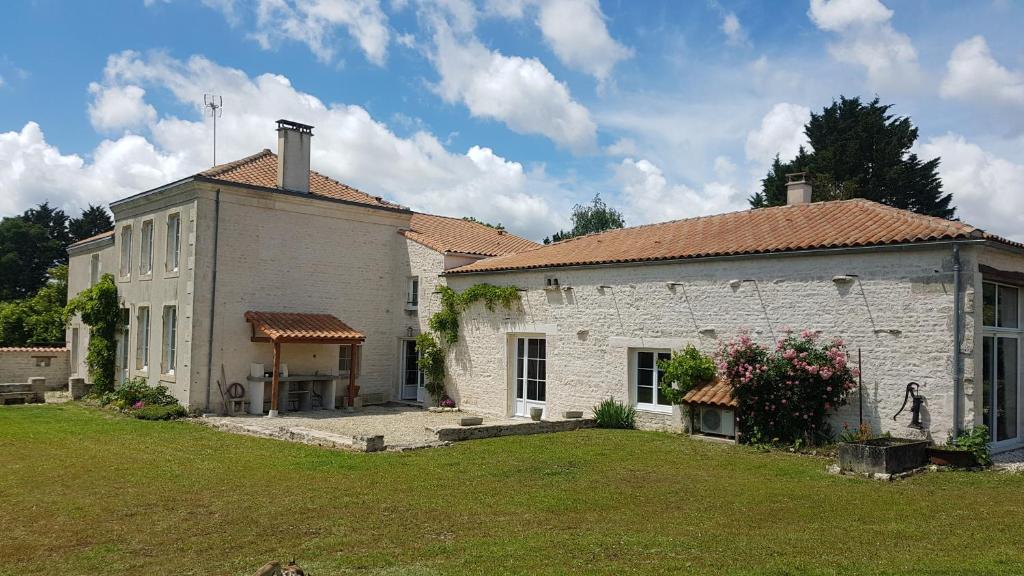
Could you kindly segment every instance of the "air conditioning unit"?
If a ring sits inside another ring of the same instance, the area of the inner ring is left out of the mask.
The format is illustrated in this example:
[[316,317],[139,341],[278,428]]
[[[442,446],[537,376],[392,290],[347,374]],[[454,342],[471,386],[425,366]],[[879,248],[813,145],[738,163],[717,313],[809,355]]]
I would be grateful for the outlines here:
[[711,434],[732,437],[735,433],[735,424],[734,413],[732,409],[710,406],[703,406],[700,408],[699,421],[700,432],[704,434]]

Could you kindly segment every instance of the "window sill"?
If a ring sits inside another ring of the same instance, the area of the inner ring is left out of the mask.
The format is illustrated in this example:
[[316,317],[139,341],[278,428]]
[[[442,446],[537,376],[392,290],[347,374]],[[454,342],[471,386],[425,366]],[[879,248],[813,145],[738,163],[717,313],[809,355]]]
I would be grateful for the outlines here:
[[671,406],[661,406],[645,405],[635,404],[634,407],[637,411],[648,413],[667,415],[672,415],[673,411]]
[[180,270],[176,269],[175,270],[169,271],[165,271],[163,278],[176,278],[180,277]]
[[171,372],[172,373],[162,373],[159,378],[161,382],[176,382],[176,378],[175,373]]
[[144,274],[140,274],[138,279],[141,281],[150,281],[153,279],[153,275],[150,271],[150,273]]
[[117,281],[122,283],[126,283],[131,281],[132,278],[131,275],[119,275]]
[[148,370],[148,366],[141,369],[136,370],[135,372],[135,376],[139,376],[148,377],[149,373]]

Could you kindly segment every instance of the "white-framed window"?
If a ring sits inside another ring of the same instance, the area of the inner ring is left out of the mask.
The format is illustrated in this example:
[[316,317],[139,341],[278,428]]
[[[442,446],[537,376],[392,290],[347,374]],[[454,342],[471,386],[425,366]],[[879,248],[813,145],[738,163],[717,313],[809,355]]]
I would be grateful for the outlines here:
[[98,283],[100,274],[100,254],[92,254],[90,258],[90,286],[94,286]]
[[150,311],[148,306],[139,306],[137,310],[136,357],[136,368],[139,372],[148,370],[149,362],[149,344],[150,322]]
[[168,305],[163,307],[163,327],[162,334],[163,342],[161,358],[161,374],[174,374],[176,365],[176,333],[177,321],[176,306],[172,305]]
[[179,270],[180,234],[180,213],[174,213],[167,216],[166,233],[165,271],[169,272],[175,272]]
[[131,225],[126,225],[121,228],[120,237],[120,250],[119,273],[120,277],[126,277],[130,276],[131,270],[132,234],[132,229]]
[[664,372],[658,368],[658,361],[663,360],[668,360],[671,355],[670,350],[650,349],[638,349],[632,350],[631,367],[631,380],[633,396],[637,409],[642,410],[662,412],[672,412],[672,403],[665,397],[660,388],[660,382]]
[[140,275],[147,275],[152,273],[153,253],[153,220],[148,220],[142,223],[140,245],[140,258],[139,271]]
[[78,374],[79,370],[79,356],[80,336],[79,327],[73,327],[71,333],[71,372],[74,374]]
[[[339,374],[345,376],[349,376],[352,366],[352,349],[351,345],[346,344],[340,345],[339,362]],[[356,345],[356,351],[355,374],[357,378],[361,372],[362,358],[362,345]]]
[[1024,328],[1021,321],[1021,289],[1015,286],[985,280],[983,284],[982,329],[982,409],[978,417],[989,429],[991,439],[995,446],[1002,447],[1018,444],[1022,435],[1021,423],[1024,418],[1024,404],[1021,400],[1024,392],[1021,376],[1021,347],[1024,340]]
[[407,290],[407,299],[406,308],[411,310],[418,309],[419,293],[419,276],[413,276],[408,279]]
[[129,308],[122,308],[120,312],[121,316],[120,325],[120,333],[118,341],[119,382],[122,383],[129,379],[130,375],[129,368],[130,338],[130,318],[131,314]]

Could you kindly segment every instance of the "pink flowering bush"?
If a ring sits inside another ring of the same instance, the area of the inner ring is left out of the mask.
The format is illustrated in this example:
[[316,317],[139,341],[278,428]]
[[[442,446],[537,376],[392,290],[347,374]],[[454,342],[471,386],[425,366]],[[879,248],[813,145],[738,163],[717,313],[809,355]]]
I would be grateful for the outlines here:
[[756,343],[746,333],[723,345],[717,356],[719,376],[732,384],[738,407],[738,416],[741,433],[747,442],[760,443],[812,444],[831,437],[828,415],[846,403],[848,395],[856,386],[854,370],[849,367],[846,347],[841,339],[820,343],[816,334],[806,330],[798,336],[788,332],[772,351]]

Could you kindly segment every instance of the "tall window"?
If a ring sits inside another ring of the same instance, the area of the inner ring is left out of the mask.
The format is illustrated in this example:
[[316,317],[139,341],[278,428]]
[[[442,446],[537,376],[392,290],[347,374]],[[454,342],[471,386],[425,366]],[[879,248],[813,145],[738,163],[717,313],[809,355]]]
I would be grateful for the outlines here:
[[129,362],[130,340],[130,310],[127,308],[121,308],[121,318],[120,335],[118,345],[118,352],[120,377],[119,382],[125,382],[129,377]]
[[418,309],[419,278],[415,276],[409,278],[407,292],[407,309]]
[[78,374],[79,370],[79,357],[80,335],[79,328],[76,327],[71,330],[71,370],[73,374]]
[[92,254],[90,258],[90,286],[94,286],[98,283],[100,271],[100,254]]
[[140,371],[144,371],[148,370],[149,362],[149,343],[150,321],[150,311],[148,306],[139,306],[137,314],[137,324],[136,369]]
[[176,306],[165,306],[163,310],[163,329],[162,333],[163,343],[161,359],[161,373],[166,374],[174,374],[176,365]]
[[126,225],[121,228],[121,238],[119,270],[120,277],[126,277],[130,275],[131,271],[132,234],[132,229],[130,225]]
[[141,236],[140,267],[139,273],[142,275],[150,274],[152,271],[153,253],[152,247],[153,243],[153,220],[148,220],[142,223]]
[[667,360],[671,357],[669,351],[645,350],[634,351],[634,389],[637,409],[665,412],[671,412],[672,404],[665,397],[660,388],[660,382],[664,372],[657,367],[658,360]]
[[514,414],[519,415],[529,415],[529,408],[540,407],[546,400],[546,339],[522,337],[516,339],[516,374],[515,405]]
[[983,323],[982,378],[982,409],[981,420],[989,428],[992,440],[997,443],[1013,443],[1019,438],[1020,402],[1020,346],[1022,335],[1020,317],[1020,291],[1017,287],[984,281],[982,316]]
[[[339,365],[339,375],[348,376],[352,368],[352,364],[353,364],[351,355],[352,347],[346,344],[340,346]],[[355,373],[358,378],[361,370],[361,356],[362,346],[357,344],[356,349]]]
[[168,215],[167,219],[166,242],[165,266],[166,272],[173,272],[178,271],[179,267],[180,231],[180,214],[177,213]]

